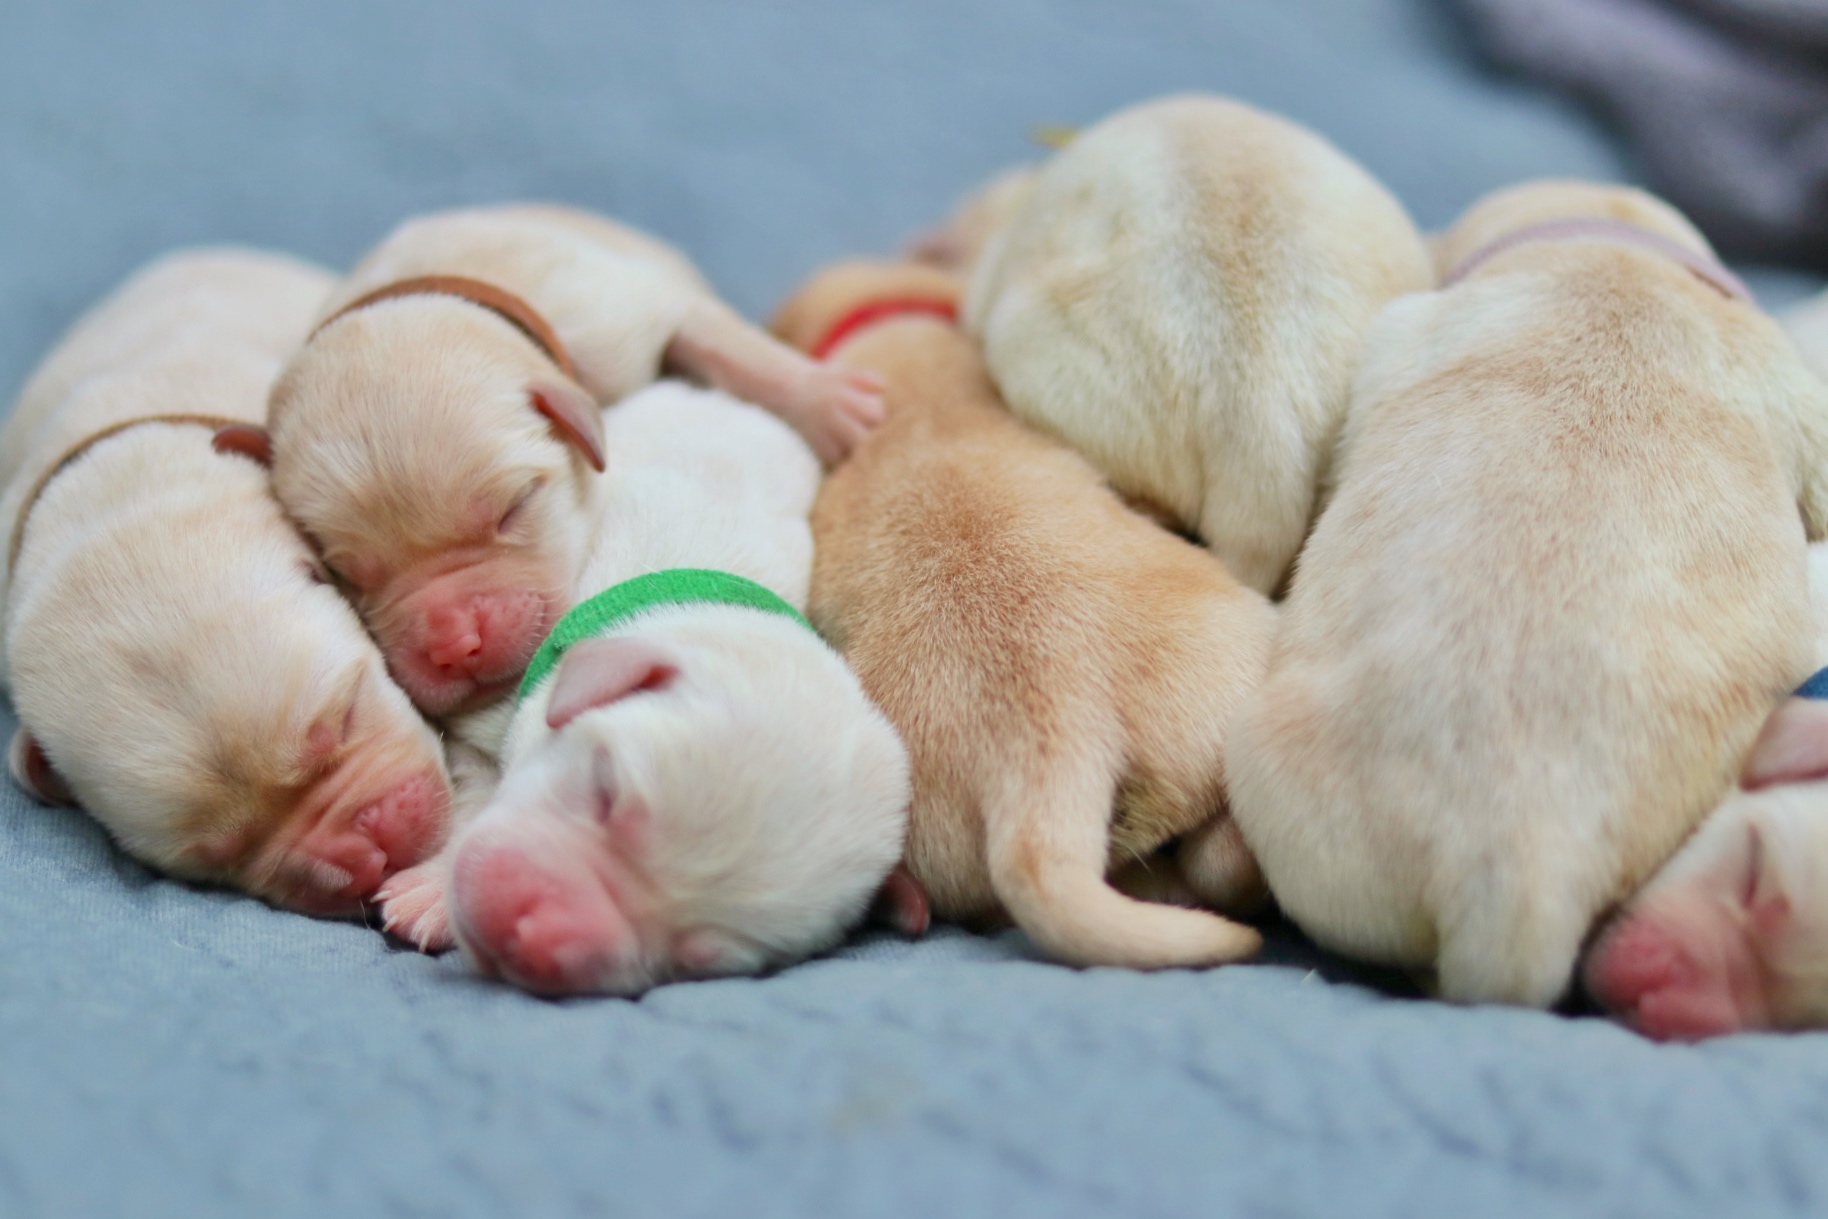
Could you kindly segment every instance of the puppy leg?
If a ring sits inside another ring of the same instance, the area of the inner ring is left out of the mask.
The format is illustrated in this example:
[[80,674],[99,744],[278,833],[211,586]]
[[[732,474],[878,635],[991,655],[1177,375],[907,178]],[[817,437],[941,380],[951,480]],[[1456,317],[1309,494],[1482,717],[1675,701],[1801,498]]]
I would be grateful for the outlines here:
[[1571,981],[1578,954],[1593,917],[1592,906],[1573,883],[1540,884],[1524,870],[1509,867],[1474,872],[1442,911],[1437,969],[1438,996],[1459,1003],[1497,1003],[1546,1008],[1558,1001]]
[[1191,831],[1183,839],[1177,853],[1178,862],[1189,886],[1206,904],[1229,913],[1247,915],[1260,910],[1268,900],[1269,890],[1261,870],[1234,819],[1228,814],[1222,814]]
[[665,351],[665,365],[774,412],[793,427],[828,466],[841,461],[884,416],[882,379],[870,371],[818,363],[782,343],[712,298],[695,302]]
[[1035,781],[1014,780],[987,798],[985,811],[991,884],[1017,924],[1049,955],[1070,964],[1156,968],[1214,965],[1248,958],[1262,946],[1258,932],[1205,912],[1136,901],[1119,893],[1104,880],[1108,849],[1108,824],[1114,785],[1111,765],[1099,757],[1064,758]]
[[453,948],[455,941],[449,925],[447,907],[456,847],[466,826],[488,804],[500,782],[500,771],[488,755],[464,743],[453,741],[447,745],[447,765],[452,781],[451,826],[445,846],[434,857],[394,875],[376,893],[384,930],[410,942],[424,952],[435,953]]

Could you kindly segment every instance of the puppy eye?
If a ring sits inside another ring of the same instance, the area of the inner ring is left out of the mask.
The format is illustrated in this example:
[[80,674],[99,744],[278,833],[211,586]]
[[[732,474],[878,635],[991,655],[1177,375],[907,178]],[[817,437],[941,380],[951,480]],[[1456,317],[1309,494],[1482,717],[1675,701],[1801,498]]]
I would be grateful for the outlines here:
[[308,579],[317,584],[329,585],[333,583],[331,573],[322,563],[311,560],[301,560],[300,567]]
[[497,532],[508,532],[524,517],[526,508],[541,486],[541,481],[537,480],[525,488],[501,516],[497,523]]

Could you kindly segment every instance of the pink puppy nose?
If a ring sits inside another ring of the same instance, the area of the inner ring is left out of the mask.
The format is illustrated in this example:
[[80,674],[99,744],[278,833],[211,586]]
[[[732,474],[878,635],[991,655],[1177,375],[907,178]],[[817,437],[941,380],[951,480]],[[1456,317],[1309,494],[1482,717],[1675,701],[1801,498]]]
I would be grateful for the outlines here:
[[1692,1039],[1732,1032],[1743,1024],[1725,977],[1700,968],[1673,931],[1648,919],[1638,918],[1623,923],[1601,939],[1585,971],[1588,988],[1603,1005],[1620,1014],[1636,1031],[1657,1039]]
[[463,941],[483,968],[526,990],[552,995],[581,993],[603,988],[617,963],[633,947],[630,928],[602,888],[585,876],[568,877],[539,867],[518,847],[481,845],[460,851],[454,870],[453,897]]
[[431,776],[419,776],[405,782],[357,813],[351,821],[353,830],[384,853],[388,874],[416,865],[438,848],[444,835],[448,811],[448,795],[443,784]]
[[424,613],[421,651],[432,666],[454,676],[493,675],[496,671],[525,662],[543,625],[540,598],[529,591],[480,593],[456,600],[434,602]]

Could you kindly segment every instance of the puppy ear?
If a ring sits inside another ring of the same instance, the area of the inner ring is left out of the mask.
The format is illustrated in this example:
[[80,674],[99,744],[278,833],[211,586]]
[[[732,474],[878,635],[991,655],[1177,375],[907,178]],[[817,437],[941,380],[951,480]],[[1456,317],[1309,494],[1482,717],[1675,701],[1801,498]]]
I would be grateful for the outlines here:
[[1828,700],[1791,697],[1770,716],[1752,749],[1742,775],[1741,786],[1749,790],[1780,783],[1800,783],[1828,777]]
[[567,650],[557,669],[547,713],[548,726],[558,730],[585,711],[601,707],[638,692],[659,689],[677,675],[678,666],[651,645],[624,638],[582,640]]
[[532,407],[550,421],[564,439],[578,448],[597,472],[605,470],[605,444],[600,408],[594,400],[580,388],[567,382],[555,381],[536,384],[529,392]]
[[40,802],[51,805],[74,805],[76,801],[65,781],[57,773],[39,743],[23,727],[15,732],[8,750],[8,763],[14,778]]
[[270,467],[272,463],[270,439],[267,429],[253,424],[236,424],[219,428],[214,435],[212,446],[216,452],[239,454],[250,458],[264,467]]
[[930,925],[930,902],[925,888],[913,875],[904,863],[900,863],[887,877],[877,895],[870,913],[871,921],[881,923],[906,936],[919,937],[925,934]]

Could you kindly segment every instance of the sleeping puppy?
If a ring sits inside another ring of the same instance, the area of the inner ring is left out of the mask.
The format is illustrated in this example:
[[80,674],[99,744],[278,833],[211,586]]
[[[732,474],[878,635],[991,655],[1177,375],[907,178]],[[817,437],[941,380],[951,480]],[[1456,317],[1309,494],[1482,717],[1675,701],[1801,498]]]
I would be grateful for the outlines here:
[[23,727],[10,748],[14,775],[46,799],[79,801],[133,856],[178,877],[238,887],[283,907],[321,915],[354,915],[388,875],[421,861],[442,842],[447,791],[436,738],[387,675],[379,653],[270,494],[258,447],[267,389],[334,282],[325,272],[287,258],[241,251],[203,250],[172,255],[143,271],[78,323],[27,384],[0,439],[0,465],[9,477],[0,510],[12,536],[5,604],[6,677]]
[[[1795,1029],[1828,1026],[1828,701],[1828,668],[1818,672],[1771,715],[1751,753],[1739,783],[1694,835],[1608,926],[1588,955],[1582,971],[1588,991],[1626,1024],[1651,1037],[1693,1039],[1751,1029]],[[1815,665],[1828,664],[1828,543],[1810,547],[1810,584],[1816,624]]]
[[318,545],[380,642],[395,676],[422,710],[439,716],[485,704],[511,691],[537,644],[568,605],[568,593],[592,547],[606,459],[597,406],[618,400],[671,367],[769,407],[795,426],[827,461],[840,459],[881,412],[874,381],[821,368],[756,329],[719,301],[682,256],[658,242],[590,214],[553,207],[520,206],[440,213],[403,224],[363,261],[331,300],[316,331],[276,386],[271,409],[275,493]]
[[455,838],[449,857],[398,878],[383,896],[388,926],[431,948],[455,938],[478,969],[535,992],[633,994],[670,979],[754,972],[830,947],[863,913],[901,855],[908,798],[907,759],[897,736],[840,658],[800,618],[813,558],[807,513],[819,478],[817,460],[789,430],[758,409],[715,392],[661,382],[605,413],[611,528],[579,584],[580,602],[534,658],[499,752],[503,777],[481,811]]
[[993,377],[1016,415],[1072,444],[1108,476],[1120,493],[1142,499],[1203,539],[1246,585],[1267,593],[1279,586],[1305,535],[1346,404],[1364,330],[1388,300],[1432,285],[1429,257],[1402,206],[1360,167],[1305,128],[1232,101],[1188,95],[1129,108],[1085,131],[1039,169],[1024,201],[986,246],[973,278],[965,313],[967,328],[981,338]]
[[889,418],[825,484],[814,510],[815,561],[810,617],[841,650],[906,740],[915,774],[906,862],[939,916],[979,922],[1006,912],[1047,954],[1076,965],[1203,966],[1246,958],[1260,947],[1257,932],[1207,912],[1131,900],[1106,884],[1106,874],[1185,834],[1178,861],[1195,891],[1212,903],[1240,907],[1262,892],[1256,868],[1225,812],[1223,734],[1234,709],[1262,674],[1274,617],[1268,602],[1233,579],[1213,557],[1125,508],[1090,466],[1063,445],[1030,432],[1002,408],[973,343],[950,323],[958,281],[928,265],[854,263],[817,275],[777,315],[776,330],[796,345],[885,375]]
[[1562,994],[1594,916],[1636,890],[1726,793],[1772,705],[1811,670],[1804,540],[1828,523],[1819,483],[1828,393],[1679,213],[1646,194],[1621,188],[1554,182],[1522,185],[1481,200],[1441,240],[1445,288],[1391,304],[1371,334],[1337,461],[1337,490],[1305,547],[1284,608],[1269,677],[1237,720],[1231,740],[1233,809],[1284,910],[1321,943],[1354,956],[1436,972],[1440,994],[1452,1000],[1548,1005]]

